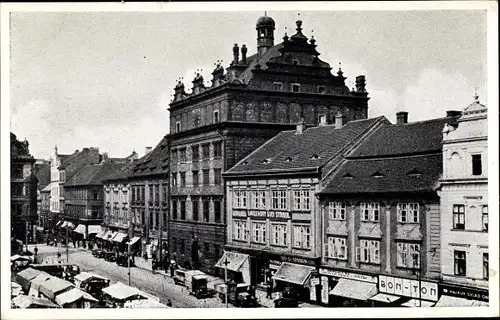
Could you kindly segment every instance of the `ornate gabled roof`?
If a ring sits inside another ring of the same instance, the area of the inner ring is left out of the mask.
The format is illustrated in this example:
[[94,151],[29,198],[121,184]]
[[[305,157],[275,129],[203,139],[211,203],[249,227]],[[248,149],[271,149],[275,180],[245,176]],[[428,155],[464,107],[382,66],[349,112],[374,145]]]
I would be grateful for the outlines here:
[[485,105],[481,104],[479,100],[479,96],[477,94],[473,97],[475,101],[463,110],[461,118],[459,120],[471,118],[481,116],[485,116],[487,112],[487,108]]

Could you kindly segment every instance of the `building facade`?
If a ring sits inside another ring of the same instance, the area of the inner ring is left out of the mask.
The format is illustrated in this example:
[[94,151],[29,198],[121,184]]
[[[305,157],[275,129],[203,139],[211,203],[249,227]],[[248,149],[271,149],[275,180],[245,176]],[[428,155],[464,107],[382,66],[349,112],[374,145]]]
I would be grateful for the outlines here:
[[50,202],[50,213],[51,219],[55,217],[58,220],[57,224],[61,225],[60,221],[62,221],[64,214],[64,202],[65,198],[64,191],[64,184],[78,171],[87,165],[97,164],[103,159],[99,152],[98,148],[85,148],[81,151],[77,150],[72,154],[59,154],[57,146],[56,146],[50,160],[51,164],[51,176],[50,183],[51,187]]
[[155,255],[161,260],[167,255],[168,247],[168,231],[167,227],[169,207],[168,208],[169,182],[169,136],[167,135],[160,141],[154,149],[147,148],[145,156],[134,162],[129,171],[126,182],[130,189],[130,204],[131,211],[129,217],[131,238],[140,239],[139,246],[139,250],[150,259]]
[[85,166],[72,176],[65,184],[65,206],[63,216],[64,220],[73,224],[76,227],[71,232],[72,238],[78,240],[87,240],[90,234],[97,234],[101,232],[101,225],[103,221],[104,205],[104,199],[103,180],[114,174],[126,164],[122,163],[114,163],[110,161],[104,161],[99,164],[89,165]]
[[383,306],[416,306],[427,307],[435,305],[439,299],[439,285],[441,274],[441,253],[440,230],[441,217],[438,191],[442,168],[442,128],[444,124],[457,122],[453,111],[445,118],[409,123],[405,111],[397,114],[398,123],[381,126],[349,154],[327,179],[329,185],[319,193],[323,216],[323,257],[316,285],[317,298],[321,303],[336,306],[373,306],[379,304]]
[[282,130],[294,129],[301,117],[307,125],[316,125],[321,121],[331,120],[338,112],[342,113],[347,121],[366,118],[368,100],[364,76],[356,77],[356,89],[351,90],[347,87],[341,69],[336,75],[332,75],[330,65],[318,58],[320,54],[316,51],[315,38],[308,39],[302,32],[302,21],[297,21],[297,33],[290,37],[286,33],[281,44],[274,45],[275,21],[269,17],[261,17],[257,23],[257,53],[247,57],[248,48],[244,44],[241,48],[236,44],[233,48],[233,60],[225,71],[219,62],[212,73],[212,84],[206,88],[202,75],[197,74],[193,81],[192,93],[187,94],[183,82],[177,83],[173,100],[170,105],[171,159],[171,212],[169,219],[170,249],[178,254],[180,264],[210,272],[215,272],[214,266],[222,254],[226,224],[225,192],[221,174]]
[[442,216],[441,223],[442,273],[443,281],[451,286],[447,292],[463,292],[462,296],[473,298],[478,296],[487,302],[488,292],[489,266],[488,241],[488,161],[487,132],[487,107],[479,102],[478,96],[475,96],[475,101],[464,109],[456,125],[446,124],[443,130],[443,176],[441,182],[441,210]]
[[33,229],[38,219],[37,214],[37,185],[38,181],[36,177],[34,168],[35,158],[30,154],[28,141],[19,141],[16,136],[11,131],[10,135],[11,151],[11,237],[23,242],[32,241],[33,235]]
[[[320,264],[322,252],[322,223],[320,205],[316,195],[325,186],[323,180],[326,175],[342,158],[344,153],[354,146],[378,127],[388,122],[385,117],[352,121],[344,125],[339,115],[335,124],[324,123],[317,127],[305,128],[304,124],[298,124],[296,130],[282,132],[249,155],[225,173],[227,201],[227,238],[226,253],[218,262],[217,267],[224,271],[226,258],[231,263],[229,266],[236,281],[246,282],[266,290],[270,285],[274,291],[282,291],[287,286],[293,288],[301,300],[310,300],[311,275]],[[244,263],[234,269],[239,264],[230,260],[248,260],[248,269]]]

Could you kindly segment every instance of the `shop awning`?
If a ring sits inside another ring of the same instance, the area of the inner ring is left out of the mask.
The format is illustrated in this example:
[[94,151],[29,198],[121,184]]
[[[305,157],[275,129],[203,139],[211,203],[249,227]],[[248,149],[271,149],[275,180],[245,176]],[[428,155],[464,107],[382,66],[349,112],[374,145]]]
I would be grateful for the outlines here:
[[311,273],[315,269],[314,267],[296,264],[285,262],[283,262],[273,277],[276,280],[287,282],[300,285],[304,285],[309,278]]
[[77,233],[79,233],[83,235],[85,235],[85,225],[81,224],[79,224],[73,231]]
[[226,258],[227,260],[227,269],[232,271],[237,272],[239,271],[243,264],[248,258],[249,256],[246,254],[237,253],[233,252],[225,252],[221,259],[219,260],[215,266],[216,267],[224,269],[226,268]]
[[106,233],[106,231],[102,230],[98,233],[97,232],[96,238],[104,239],[104,237]]
[[88,234],[98,234],[102,232],[102,229],[100,225],[89,225],[88,228]]
[[65,228],[71,228],[71,229],[75,227],[75,226],[72,222],[66,221],[64,221],[60,226],[60,227]]
[[103,236],[102,238],[105,240],[112,240],[117,233],[118,232],[113,232],[115,231],[108,230]]
[[442,295],[438,302],[437,302],[435,306],[438,307],[468,307],[475,306],[473,307],[484,306],[488,306],[490,305],[486,302],[482,301],[450,296],[446,295]]
[[338,281],[336,286],[330,291],[330,295],[342,296],[343,297],[365,301],[377,294],[377,284],[353,280],[343,278]]
[[58,222],[57,222],[56,226],[59,226],[64,223],[63,222],[62,220]]
[[115,242],[121,243],[122,242],[127,238],[127,234],[120,232],[116,233],[115,236],[111,239]]
[[133,245],[138,242],[141,238],[140,236],[134,236],[131,240],[126,243],[129,245]]
[[403,303],[401,303],[401,306],[408,307],[431,307],[435,305],[435,304],[436,303],[423,300],[415,299],[411,299]]
[[384,293],[379,293],[374,296],[370,298],[369,299],[369,300],[382,302],[387,303],[392,303],[401,298],[400,296],[397,296]]

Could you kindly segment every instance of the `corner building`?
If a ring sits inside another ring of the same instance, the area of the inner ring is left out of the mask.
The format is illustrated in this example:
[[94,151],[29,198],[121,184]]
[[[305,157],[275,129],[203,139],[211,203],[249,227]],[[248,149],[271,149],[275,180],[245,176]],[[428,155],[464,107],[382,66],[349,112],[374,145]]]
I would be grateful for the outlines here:
[[266,16],[258,19],[256,26],[257,36],[257,53],[247,56],[248,48],[244,45],[240,48],[236,43],[233,49],[233,60],[225,70],[220,62],[212,72],[211,86],[205,86],[203,77],[198,73],[192,82],[192,93],[186,93],[184,84],[179,81],[175,88],[174,98],[170,105],[171,159],[171,211],[169,217],[169,238],[170,250],[180,265],[198,269],[211,273],[215,272],[214,266],[221,256],[226,236],[226,206],[224,184],[222,173],[270,139],[283,130],[294,129],[302,116],[306,125],[315,126],[321,121],[329,122],[340,112],[347,121],[367,118],[367,95],[364,76],[356,77],[356,89],[350,90],[345,84],[345,78],[340,68],[336,75],[332,75],[330,65],[319,58],[314,38],[308,39],[302,32],[302,21],[297,21],[296,33],[289,37],[286,33],[281,43],[274,45],[275,20]]

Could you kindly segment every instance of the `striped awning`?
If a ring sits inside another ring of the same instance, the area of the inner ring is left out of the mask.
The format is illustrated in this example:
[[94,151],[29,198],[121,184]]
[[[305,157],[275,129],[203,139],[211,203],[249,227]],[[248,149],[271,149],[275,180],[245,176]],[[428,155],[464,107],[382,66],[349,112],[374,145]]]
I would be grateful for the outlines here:
[[115,242],[119,242],[120,243],[124,241],[127,237],[127,234],[121,232],[117,232],[119,233],[116,233],[114,237],[111,239]]
[[77,233],[79,233],[83,235],[85,234],[85,225],[81,224],[79,224],[73,231]]

